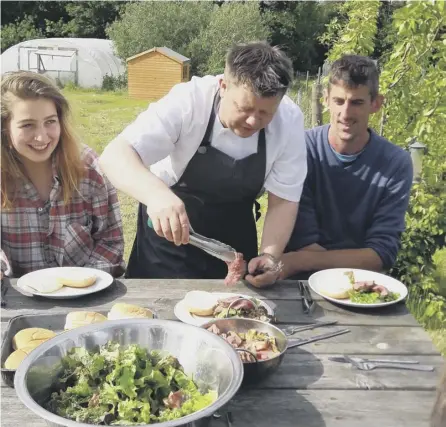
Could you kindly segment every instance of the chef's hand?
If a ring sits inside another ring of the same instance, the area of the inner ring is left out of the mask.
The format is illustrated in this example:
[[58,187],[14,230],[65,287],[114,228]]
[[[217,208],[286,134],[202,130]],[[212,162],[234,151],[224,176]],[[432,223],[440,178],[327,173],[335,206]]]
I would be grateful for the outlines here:
[[244,279],[252,285],[259,288],[269,286],[275,283],[279,278],[281,271],[282,267],[282,263],[276,258],[269,254],[261,254],[257,257],[252,259],[251,260],[248,265],[248,273]]
[[147,205],[147,213],[152,222],[154,231],[156,232],[158,236],[166,238],[168,241],[173,242],[178,246],[189,242],[189,232],[190,224],[183,201],[169,189],[161,194],[151,199],[150,205]]

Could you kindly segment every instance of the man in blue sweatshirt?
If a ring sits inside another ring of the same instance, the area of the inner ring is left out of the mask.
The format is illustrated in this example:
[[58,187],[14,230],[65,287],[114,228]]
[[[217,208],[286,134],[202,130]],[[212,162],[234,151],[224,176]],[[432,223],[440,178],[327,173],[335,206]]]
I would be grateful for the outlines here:
[[346,55],[332,64],[325,100],[330,112],[330,124],[306,131],[308,171],[300,204],[298,217],[283,260],[284,266],[281,278],[306,278],[312,272],[330,268],[358,268],[376,271],[385,271],[391,268],[395,261],[400,244],[400,238],[405,226],[405,215],[408,205],[413,175],[411,158],[407,152],[374,132],[368,125],[370,115],[380,110],[384,98],[379,93],[379,75],[375,64],[370,58],[354,55]]

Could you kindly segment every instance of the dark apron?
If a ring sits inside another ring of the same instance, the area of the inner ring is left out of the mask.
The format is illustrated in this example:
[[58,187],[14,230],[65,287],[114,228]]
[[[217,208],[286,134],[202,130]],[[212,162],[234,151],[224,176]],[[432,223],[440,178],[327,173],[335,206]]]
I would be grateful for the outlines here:
[[[260,214],[256,199],[264,185],[266,169],[266,146],[265,133],[263,129],[259,132],[257,152],[245,158],[237,160],[211,146],[210,138],[220,101],[219,93],[217,92],[205,135],[197,151],[188,164],[181,178],[171,189],[184,203],[191,225],[196,232],[228,244],[243,254],[246,260],[256,257],[258,252],[256,222]],[[147,224],[148,217],[145,205],[139,204],[138,210],[137,231],[127,269],[126,278],[160,278],[219,279],[226,277],[227,267],[224,262],[191,245],[178,246],[157,235]],[[256,204],[256,219],[253,209]]]

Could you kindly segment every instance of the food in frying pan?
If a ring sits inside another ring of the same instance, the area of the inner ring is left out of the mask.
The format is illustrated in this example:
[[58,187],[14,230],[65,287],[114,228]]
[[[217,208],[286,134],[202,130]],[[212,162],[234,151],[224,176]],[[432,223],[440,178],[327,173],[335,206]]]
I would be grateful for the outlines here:
[[237,349],[249,350],[248,351],[238,352],[241,359],[244,363],[249,363],[257,361],[267,360],[277,356],[280,352],[277,347],[276,339],[267,333],[262,332],[252,329],[245,333],[230,331],[226,333],[221,332],[217,325],[213,324],[207,330],[223,338],[232,346]]
[[241,317],[255,319],[267,322],[271,321],[273,316],[270,315],[265,307],[259,303],[261,302],[254,298],[246,298],[238,296],[233,296],[223,299],[219,299],[213,311],[213,317],[217,318],[234,317]]

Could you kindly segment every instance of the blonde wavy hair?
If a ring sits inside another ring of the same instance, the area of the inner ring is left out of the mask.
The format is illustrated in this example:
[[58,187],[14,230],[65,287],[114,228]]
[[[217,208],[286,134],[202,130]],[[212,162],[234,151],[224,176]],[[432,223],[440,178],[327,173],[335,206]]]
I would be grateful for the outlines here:
[[22,100],[32,100],[43,98],[54,102],[61,128],[60,140],[52,155],[55,160],[58,175],[60,179],[64,204],[68,203],[74,191],[77,191],[80,182],[85,172],[84,165],[81,156],[81,148],[78,139],[73,130],[71,123],[71,114],[68,102],[57,87],[52,81],[42,75],[27,71],[18,71],[4,74],[1,81],[1,204],[2,208],[9,209],[14,207],[14,200],[16,193],[16,184],[24,175],[24,169],[17,152],[11,143],[8,130],[12,112],[12,103],[18,98]]

